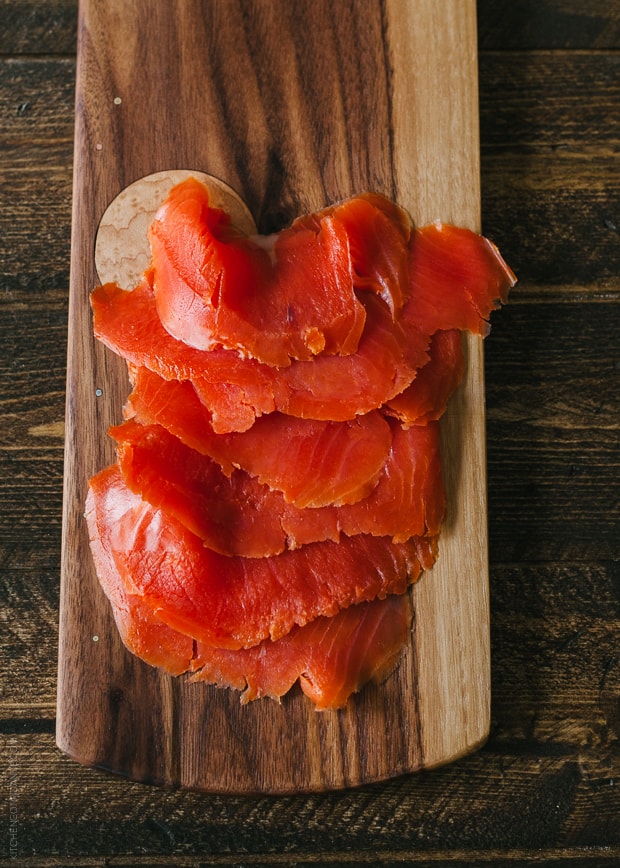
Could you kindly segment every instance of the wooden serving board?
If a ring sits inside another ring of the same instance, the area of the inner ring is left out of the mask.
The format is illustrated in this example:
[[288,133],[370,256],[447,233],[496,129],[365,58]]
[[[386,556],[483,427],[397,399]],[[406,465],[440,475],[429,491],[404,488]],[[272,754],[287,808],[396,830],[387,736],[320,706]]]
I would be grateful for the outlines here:
[[280,229],[298,215],[367,189],[382,192],[406,208],[418,224],[440,219],[479,229],[479,163],[475,0],[311,0],[132,0],[81,0],[79,22],[60,629],[57,736],[58,747],[77,760],[136,780],[228,793],[313,791],[356,785],[446,763],[476,748],[486,739],[489,723],[489,647],[483,358],[480,339],[467,338],[467,378],[451,402],[442,430],[449,515],[441,540],[438,564],[413,588],[414,624],[410,646],[396,672],[383,685],[366,687],[343,711],[318,713],[297,689],[278,703],[266,700],[242,707],[237,693],[168,677],[132,657],[122,646],[92,566],[83,514],[88,477],[115,459],[106,428],[117,421],[128,390],[125,365],[93,340],[88,294],[95,284],[94,245],[98,222],[113,197],[138,178],[167,169],[197,169],[219,177],[244,197],[262,233]]

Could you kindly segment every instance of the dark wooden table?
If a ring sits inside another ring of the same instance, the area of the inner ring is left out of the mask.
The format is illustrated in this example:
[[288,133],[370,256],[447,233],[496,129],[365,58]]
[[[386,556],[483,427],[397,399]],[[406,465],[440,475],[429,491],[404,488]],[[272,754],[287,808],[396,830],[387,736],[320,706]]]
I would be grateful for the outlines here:
[[0,667],[1,864],[32,866],[414,864],[595,866],[620,864],[620,583],[619,579],[620,239],[620,15],[608,0],[478,0],[479,20],[483,230],[497,242],[521,280],[486,344],[493,690],[491,737],[479,752],[445,768],[354,790],[310,796],[242,798],[167,791],[124,782],[75,764],[56,749],[54,739],[73,130],[76,0],[0,0],[0,310],[2,382],[0,405]]

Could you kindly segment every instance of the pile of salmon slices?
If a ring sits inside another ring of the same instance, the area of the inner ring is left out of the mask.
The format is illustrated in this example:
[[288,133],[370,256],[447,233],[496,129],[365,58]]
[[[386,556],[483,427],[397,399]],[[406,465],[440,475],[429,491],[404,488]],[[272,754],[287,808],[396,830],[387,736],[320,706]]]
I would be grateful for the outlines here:
[[462,331],[486,336],[491,312],[503,302],[516,279],[492,243],[473,232],[438,223],[415,229],[405,211],[379,194],[364,194],[299,219],[275,236],[250,238],[237,231],[224,211],[210,207],[207,189],[192,177],[172,189],[150,227],[151,263],[137,286],[127,289],[108,282],[91,293],[95,336],[127,362],[131,386],[122,424],[111,428],[118,460],[90,480],[85,514],[96,571],[126,648],[145,661],[171,674],[241,690],[241,701],[282,696],[297,682],[318,709],[339,708],[368,681],[383,679],[395,667],[410,636],[411,614],[407,587],[434,564],[446,506],[439,451],[439,420],[463,374]]

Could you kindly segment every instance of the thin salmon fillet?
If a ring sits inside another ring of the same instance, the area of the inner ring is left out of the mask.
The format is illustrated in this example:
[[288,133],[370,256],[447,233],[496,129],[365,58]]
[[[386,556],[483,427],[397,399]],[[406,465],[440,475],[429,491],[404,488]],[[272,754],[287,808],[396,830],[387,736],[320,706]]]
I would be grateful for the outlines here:
[[[143,598],[156,617],[172,628],[209,645],[232,649],[255,646],[267,638],[278,640],[296,626],[302,626],[320,616],[332,616],[351,605],[404,592],[436,558],[435,538],[415,538],[397,545],[387,538],[362,535],[346,537],[339,543],[316,543],[270,558],[225,557],[209,549],[173,517],[153,507],[127,489],[117,465],[113,465],[91,478],[85,510],[90,539],[99,539],[110,549],[126,590]],[[95,546],[92,553],[99,573],[100,567]]]
[[410,299],[409,310],[415,318],[415,326],[430,335],[441,329],[456,329],[486,336],[490,328],[488,321],[492,311],[507,301],[508,291],[516,283],[516,278],[491,241],[469,230],[437,222],[418,229],[411,235],[410,254]]
[[382,413],[371,411],[350,421],[336,422],[294,418],[277,412],[260,417],[250,429],[241,433],[217,434],[212,428],[211,417],[189,382],[164,381],[144,368],[134,372],[134,388],[124,408],[125,418],[133,418],[143,424],[159,424],[195,450],[214,459],[227,475],[235,468],[243,469],[260,482],[282,493],[286,501],[301,508],[353,503],[367,496],[376,485],[391,448],[392,430]]
[[222,223],[228,228],[227,215],[209,208],[206,188],[194,179],[189,179],[173,189],[157,214],[149,230],[158,314],[168,332],[191,346],[207,350],[217,346],[238,350],[245,356],[276,366],[289,365],[291,358],[308,359],[323,352],[346,354],[355,350],[364,325],[365,313],[354,294],[352,266],[347,234],[344,228],[329,217],[319,222],[316,231],[303,227],[286,229],[275,241],[272,252],[244,237],[218,231]]
[[129,294],[110,284],[96,289],[92,295],[95,335],[133,365],[146,367],[166,379],[189,379],[212,416],[212,425],[218,433],[247,430],[258,416],[277,410],[290,415],[326,420],[346,420],[384,405],[408,388],[429,358],[428,349],[432,335],[439,330],[467,330],[484,336],[489,330],[488,319],[492,310],[505,299],[516,279],[491,242],[471,231],[435,223],[411,233],[409,248],[409,284],[396,320],[379,294],[363,293],[362,303],[366,312],[366,323],[355,353],[344,356],[321,355],[308,362],[295,362],[285,368],[273,368],[224,348],[201,352],[173,338],[165,331],[157,314],[152,288],[153,270],[147,271],[143,281]]
[[196,662],[201,668],[192,676],[191,681],[204,681],[222,686],[233,686],[240,690],[242,703],[265,697],[280,698],[298,679],[302,690],[319,710],[342,708],[351,695],[368,683],[383,681],[399,662],[410,634],[411,624],[411,608],[408,594],[400,594],[348,607],[330,618],[319,617],[303,627],[293,628],[290,633],[275,642],[265,640],[254,648],[233,651],[209,648],[199,644]]
[[429,360],[418,372],[411,384],[398,395],[390,399],[383,408],[384,413],[395,417],[404,425],[422,425],[439,419],[445,412],[449,399],[460,382],[464,373],[465,363],[462,346],[462,334],[458,329],[438,330],[432,337],[429,349]]
[[355,292],[371,291],[380,296],[391,311],[392,316],[395,320],[408,295],[409,244],[412,226],[410,218],[404,210],[380,194],[365,193],[329,207],[318,213],[303,216],[294,221],[293,228],[307,227],[318,231],[323,216],[330,216],[346,229],[351,255]]
[[278,699],[286,694],[298,679],[302,689],[318,709],[338,708],[345,705],[349,697],[370,681],[381,681],[397,665],[409,636],[411,621],[411,609],[408,594],[396,595],[347,608],[331,618],[320,617],[303,627],[296,628],[276,642],[267,639],[251,649],[227,650],[198,643],[191,637],[174,630],[157,618],[142,597],[128,592],[121,578],[105,536],[96,535],[91,542],[99,568],[99,579],[110,604],[121,639],[129,651],[147,663],[175,676],[188,673],[196,680],[239,690],[242,704],[264,697]]
[[152,286],[152,271],[147,271],[142,282],[129,293],[114,284],[107,284],[96,288],[91,294],[95,336],[134,367],[145,367],[167,380],[190,380],[209,412],[213,429],[219,433],[248,430],[258,416],[278,410],[297,417],[336,421],[349,420],[379,407],[409,385],[419,368],[428,361],[429,337],[393,322],[389,309],[377,295],[366,293],[362,302],[368,313],[367,322],[356,353],[346,356],[321,356],[309,362],[295,362],[283,369],[272,368],[227,349],[197,350],[172,337],[163,327],[157,313]]
[[118,462],[125,484],[148,503],[174,517],[212,549],[223,554],[250,557],[267,557],[314,542],[337,541],[344,535],[367,534],[390,537],[397,542],[403,542],[412,536],[437,535],[445,512],[445,497],[441,474],[438,427],[436,423],[404,429],[395,423],[390,451],[377,484],[369,496],[353,504],[302,509],[286,502],[281,494],[260,483],[239,469],[226,476],[216,462],[190,448],[158,425],[142,425],[132,420],[110,430],[117,443]]
[[95,519],[93,514],[89,512],[89,542],[100,585],[111,605],[115,622],[122,640],[128,650],[150,665],[160,668],[171,675],[178,676],[194,668],[195,648],[196,644],[192,637],[174,630],[155,617],[143,598],[127,590],[118,571],[110,545],[110,532],[104,532]]

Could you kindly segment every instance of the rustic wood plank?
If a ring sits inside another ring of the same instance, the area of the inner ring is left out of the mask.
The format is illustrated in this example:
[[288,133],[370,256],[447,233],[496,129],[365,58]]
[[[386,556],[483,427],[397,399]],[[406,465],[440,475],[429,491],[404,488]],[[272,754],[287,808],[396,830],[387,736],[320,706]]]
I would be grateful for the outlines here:
[[492,736],[488,746],[490,750],[523,751],[539,750],[540,754],[571,755],[579,758],[583,775],[601,781],[614,779],[619,768],[620,755],[617,737],[619,718],[615,701],[620,685],[620,659],[617,654],[617,639],[620,622],[617,605],[618,581],[613,564],[562,566],[533,564],[493,567],[491,576],[492,648],[494,664]]
[[[483,229],[491,233],[514,267],[521,281],[539,284],[611,284],[620,267],[620,244],[616,208],[620,192],[620,162],[617,157],[618,128],[616,107],[620,98],[617,56],[613,52],[594,55],[561,52],[481,56],[480,69]],[[585,92],[592,95],[584,101]]]
[[[491,572],[491,626],[493,672],[492,695],[492,735],[486,749],[496,752],[573,756],[594,780],[612,779],[616,774],[620,757],[615,736],[619,724],[616,700],[620,686],[617,638],[620,627],[617,611],[618,584],[613,565],[535,565],[493,566]],[[0,695],[1,732],[53,732],[54,723],[57,588],[53,580],[58,566],[22,548],[17,554],[0,549],[7,576],[1,582],[3,596],[10,601],[14,617],[5,627],[0,644],[0,662],[7,679]],[[11,684],[22,684],[17,702]]]
[[0,54],[7,56],[34,54],[46,54],[50,55],[75,54],[76,46],[77,12],[77,0],[21,0],[17,3],[12,0],[0,0]]
[[600,302],[582,306],[576,314],[574,305],[516,305],[507,307],[495,324],[487,346],[487,421],[491,558],[496,561],[551,561],[562,559],[590,562],[613,559],[617,553],[617,530],[620,517],[620,453],[618,435],[618,408],[620,404],[620,372],[614,350],[618,305]]
[[[493,565],[491,572],[491,629],[493,670],[492,697],[492,735],[484,750],[493,755],[561,756],[579,761],[582,773],[600,785],[616,776],[619,758],[616,734],[619,722],[616,700],[620,686],[620,661],[617,654],[617,638],[620,625],[617,609],[618,587],[613,565],[531,565]],[[6,684],[23,683],[18,702],[10,689],[0,691],[0,732],[22,734],[53,731],[54,715],[57,589],[50,579],[54,572],[35,559],[33,565],[18,569],[9,557],[7,575],[13,576],[13,585],[2,585],[17,617],[5,627],[0,645],[0,662],[7,675]]]
[[528,0],[514,0],[509,4],[498,3],[493,0],[477,0],[478,26],[480,48],[507,49],[600,49],[617,48],[620,44],[620,15],[616,6],[603,0],[542,0],[535,2]]
[[[196,857],[239,863],[274,858],[321,860],[366,859],[377,865],[399,856],[404,860],[458,857],[470,852],[518,860],[520,853],[536,857],[536,850],[559,857],[565,848],[568,857],[584,857],[579,848],[595,847],[597,855],[605,848],[617,855],[620,843],[613,819],[620,805],[618,790],[609,780],[590,775],[573,752],[544,753],[534,740],[492,745],[458,763],[426,775],[405,777],[385,784],[345,792],[282,797],[227,797],[147,788],[81,768],[57,752],[48,733],[23,736],[0,736],[3,748],[19,765],[20,777],[16,795],[23,858],[43,844],[48,854],[123,860],[169,857],[169,864]],[[46,769],[46,790],[39,787],[41,766]],[[58,823],[58,816],[67,817],[67,823]]]
[[[620,400],[618,371],[615,356],[615,303],[596,302],[581,307],[578,317],[573,304],[522,305],[516,301],[495,318],[486,349],[487,431],[493,560],[507,560],[516,540],[532,535],[528,547],[530,558],[548,560],[575,557],[571,538],[585,547],[582,559],[606,559],[614,549],[618,504],[611,499],[606,517],[600,514],[601,493],[617,483],[617,408]],[[0,367],[3,378],[10,385],[0,406],[0,453],[5,471],[0,486],[3,507],[0,516],[5,533],[10,534],[17,521],[42,529],[58,526],[60,493],[57,487],[61,466],[65,361],[58,348],[63,345],[67,311],[62,299],[45,308],[42,301],[27,308],[22,303],[5,306],[0,323],[0,339],[7,350]],[[542,491],[557,500],[552,513],[535,509]],[[20,480],[26,496],[15,504],[12,487]],[[44,374],[40,368],[41,353],[50,360]],[[42,485],[47,493],[38,506],[37,496]]]
[[15,301],[47,304],[58,300],[58,290],[64,287],[65,300],[68,289],[73,137],[74,60],[0,61],[0,109],[3,119],[2,148],[0,152],[0,225],[3,241],[0,251],[0,281],[3,289],[2,306]]
[[0,106],[3,118],[3,149],[1,157],[3,167],[19,169],[26,174],[34,168],[31,161],[35,156],[38,168],[45,169],[61,165],[70,167],[73,147],[73,124],[75,77],[75,58],[27,58],[20,57],[0,59]]
[[[512,847],[507,852],[497,848],[492,856],[486,851],[469,849],[436,851],[430,856],[411,849],[393,850],[386,853],[376,853],[333,851],[320,853],[321,865],[380,865],[386,868],[395,868],[404,862],[425,868],[434,868],[439,863],[449,863],[456,868],[503,868],[509,863],[524,868],[533,864],[553,864],[554,868],[595,868],[599,866],[615,866],[619,852],[610,848],[574,848],[566,847],[515,851]],[[265,868],[294,865],[298,868],[310,868],[318,863],[314,852],[306,850],[295,855],[293,864],[289,856],[276,854],[252,856],[245,855],[242,862],[230,855],[209,855],[206,864],[203,857],[198,864],[195,857],[175,856],[155,856],[80,857],[71,859],[71,868],[155,868],[159,866],[177,866],[181,868],[195,868],[196,864],[221,865],[248,865],[259,864]],[[43,859],[35,857],[26,861],[20,860],[12,861],[11,865],[28,868],[68,868],[62,857],[51,856]]]
[[[493,238],[509,257],[522,284],[534,284],[556,294],[562,285],[591,286],[594,298],[610,290],[617,296],[617,284],[614,280],[620,261],[620,243],[615,206],[620,194],[620,170],[607,156],[585,155],[549,156],[532,159],[521,156],[490,158],[483,163],[482,180],[484,214],[483,227],[486,232],[493,228]],[[512,297],[518,299],[519,288]]]
[[[22,546],[31,553],[37,538],[42,545],[50,544],[47,554],[53,557],[54,541],[58,542],[60,523],[61,495],[59,479],[62,474],[64,437],[64,410],[66,365],[61,348],[65,342],[67,312],[66,291],[59,293],[49,292],[38,298],[38,303],[27,304],[26,300],[16,301],[13,294],[4,290],[9,299],[0,308],[0,341],[5,351],[0,362],[0,373],[7,384],[0,403],[0,465],[2,469],[0,488],[0,541],[18,558]],[[46,370],[42,370],[41,358],[47,358]],[[17,569],[17,562],[11,565],[11,570]]]
[[[22,717],[29,721],[28,730],[34,727],[39,714],[45,719],[53,721],[55,714],[55,690],[57,665],[53,657],[57,644],[59,558],[54,548],[58,550],[60,542],[60,527],[58,522],[56,528],[45,531],[17,525],[11,542],[2,541],[0,545],[0,588],[7,607],[2,614],[3,627],[0,642],[0,662],[4,675],[0,688],[0,718]],[[14,498],[20,499],[22,495],[20,487],[16,485]],[[30,537],[30,546],[25,540]]]
[[603,51],[595,53],[531,51],[506,52],[481,53],[479,61],[480,83],[481,149],[484,156],[518,151],[524,160],[533,158],[534,153],[552,153],[560,160],[564,152],[584,152],[593,156],[607,156],[612,164],[618,137],[617,105],[620,92],[616,51]]

